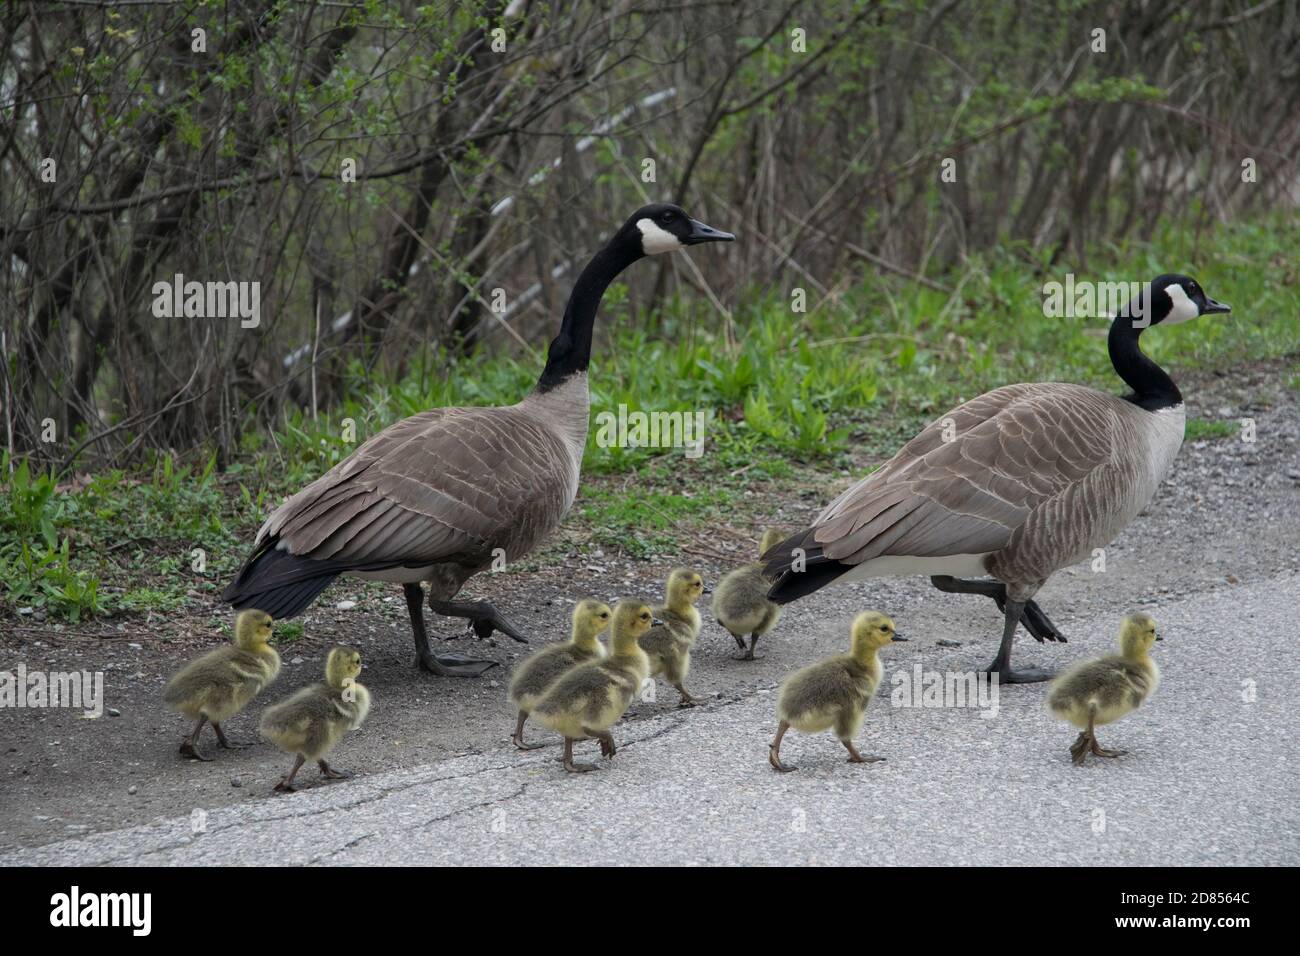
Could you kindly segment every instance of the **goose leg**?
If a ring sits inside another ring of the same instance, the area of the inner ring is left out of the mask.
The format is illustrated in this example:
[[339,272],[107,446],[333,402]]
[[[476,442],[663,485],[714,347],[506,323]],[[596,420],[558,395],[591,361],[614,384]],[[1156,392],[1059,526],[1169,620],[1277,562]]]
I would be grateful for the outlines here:
[[215,732],[220,746],[225,749],[239,749],[253,746],[252,742],[245,742],[233,743],[227,739],[218,722],[213,721],[212,726]]
[[529,715],[521,710],[518,715],[516,730],[511,739],[519,750],[532,750],[541,748],[545,745],[539,743],[533,744],[526,743],[524,737],[524,725]]
[[751,633],[748,648],[745,649],[742,640],[737,639],[745,653],[734,659],[752,661],[758,659],[755,654],[755,648],[760,635]]
[[769,745],[769,762],[773,768],[780,772],[796,771],[798,767],[782,764],[779,754],[782,738],[790,726],[786,721],[782,720],[779,725],[776,735]]
[[869,755],[865,757],[859,753],[851,739],[846,739],[841,741],[848,750],[850,755],[847,762],[854,763],[870,763],[879,762],[886,759],[882,757]]
[[411,622],[415,647],[420,668],[440,676],[477,677],[492,667],[498,666],[498,662],[471,658],[458,655],[435,655],[430,648],[423,614],[424,591],[418,583],[404,584],[404,593]]
[[353,776],[352,771],[343,770],[339,770],[330,766],[324,759],[318,760],[318,765],[322,778],[334,780],[339,779],[346,779]]
[[179,749],[180,755],[206,762],[210,762],[214,759],[203,755],[197,748],[197,739],[206,720],[206,715],[200,715],[189,736],[183,739]]
[[583,730],[588,736],[599,741],[602,755],[608,758],[612,758],[617,752],[615,743],[611,733],[607,731],[597,731],[584,727]]
[[496,630],[521,643],[528,643],[528,639],[488,601],[449,601],[437,600],[431,595],[429,599],[430,609],[439,615],[469,619],[477,637],[481,639],[489,637]]
[[298,771],[304,763],[305,759],[303,755],[299,754],[290,772],[284,777],[280,781],[273,789],[274,792],[295,792],[296,788],[293,785],[293,779]]
[[1011,654],[1016,631],[1024,611],[1025,603],[1007,600],[1004,615],[1004,629],[999,649],[996,657],[985,673],[996,674],[1000,683],[1032,683],[1051,679],[1053,675],[1044,669],[1032,668],[1018,671],[1011,669]]
[[[1004,584],[994,581],[962,579],[946,575],[931,576],[931,582],[934,587],[947,593],[972,594],[987,596],[994,600],[1001,612],[1005,613],[1006,599],[1006,588]],[[1031,600],[1025,603],[1021,622],[1032,636],[1041,643],[1045,641],[1067,642],[1065,637],[1046,615],[1035,601]]]
[[565,771],[573,773],[582,773],[597,770],[596,765],[592,764],[575,763],[573,759],[573,750],[574,738],[565,737],[565,745],[564,754],[562,759]]

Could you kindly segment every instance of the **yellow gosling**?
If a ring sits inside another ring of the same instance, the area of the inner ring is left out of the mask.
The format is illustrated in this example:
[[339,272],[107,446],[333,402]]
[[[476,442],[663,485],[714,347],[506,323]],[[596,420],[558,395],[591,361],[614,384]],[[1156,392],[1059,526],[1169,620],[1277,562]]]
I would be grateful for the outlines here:
[[883,669],[877,651],[892,642],[907,640],[896,633],[893,621],[884,613],[869,611],[858,615],[851,627],[851,653],[835,656],[796,671],[785,680],[780,689],[777,712],[780,721],[776,735],[769,748],[769,762],[777,771],[787,772],[798,768],[781,763],[780,748],[784,734],[791,726],[804,733],[815,733],[832,729],[849,752],[849,763],[872,763],[885,758],[860,755],[853,742],[862,726],[867,706],[882,678]]
[[361,653],[349,647],[336,646],[328,652],[325,670],[326,680],[301,689],[285,700],[267,709],[260,720],[259,733],[282,750],[297,756],[292,769],[275,787],[275,791],[294,792],[293,779],[306,760],[316,760],[323,779],[340,779],[351,776],[351,772],[334,769],[324,759],[335,747],[346,732],[359,728],[368,715],[371,705],[370,691],[355,680],[362,668]]
[[1149,652],[1154,643],[1163,639],[1157,634],[1155,621],[1147,613],[1135,613],[1124,617],[1118,641],[1120,653],[1076,664],[1067,669],[1052,684],[1047,695],[1047,706],[1053,714],[1082,730],[1070,749],[1073,765],[1082,766],[1089,752],[1098,757],[1111,758],[1124,755],[1127,751],[1102,749],[1097,741],[1094,727],[1111,723],[1137,709],[1155,690],[1159,682],[1159,671]]
[[553,644],[539,650],[520,663],[513,673],[508,690],[508,699],[517,711],[517,725],[511,739],[520,750],[536,749],[541,744],[526,744],[524,737],[524,727],[529,714],[548,689],[566,672],[579,664],[603,658],[607,652],[597,637],[610,625],[611,611],[607,605],[593,598],[587,598],[577,603],[572,614],[571,639],[567,642]]
[[183,739],[178,752],[184,756],[203,761],[212,760],[197,749],[198,738],[205,721],[211,721],[220,747],[232,750],[249,744],[232,744],[226,737],[220,724],[242,711],[246,705],[277,677],[281,667],[278,653],[269,646],[272,620],[270,615],[255,609],[246,609],[237,615],[233,645],[224,646],[207,653],[186,665],[169,680],[163,691],[163,700],[168,706],[196,722],[189,735]]
[[654,620],[650,607],[635,601],[621,601],[613,609],[610,655],[605,659],[581,664],[563,674],[534,707],[531,715],[537,722],[562,735],[565,741],[563,761],[566,772],[584,772],[597,769],[593,764],[574,764],[573,745],[576,740],[590,738],[599,739],[602,755],[613,758],[617,748],[609,730],[625,712],[649,674],[649,661],[637,641],[652,627]]

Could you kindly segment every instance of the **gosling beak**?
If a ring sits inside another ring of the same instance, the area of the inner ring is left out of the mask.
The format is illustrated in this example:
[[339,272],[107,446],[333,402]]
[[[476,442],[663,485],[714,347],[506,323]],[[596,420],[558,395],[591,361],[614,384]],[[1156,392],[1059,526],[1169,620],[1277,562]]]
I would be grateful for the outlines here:
[[713,593],[713,590],[711,586],[703,585],[702,588],[702,595],[709,595]]
[[1157,641],[1162,641],[1163,637],[1159,634],[1158,633],[1155,637],[1156,642]]
[[891,642],[908,642],[910,639],[902,636],[895,632],[891,637]]
[[1202,315],[1212,314],[1231,313],[1231,308],[1229,304],[1219,302],[1206,296],[1206,305],[1202,311]]
[[690,219],[691,231],[681,242],[687,246],[709,242],[724,241],[735,241],[735,235],[718,230],[699,221]]
[[663,620],[656,617],[652,617],[652,626],[659,626],[664,624]]

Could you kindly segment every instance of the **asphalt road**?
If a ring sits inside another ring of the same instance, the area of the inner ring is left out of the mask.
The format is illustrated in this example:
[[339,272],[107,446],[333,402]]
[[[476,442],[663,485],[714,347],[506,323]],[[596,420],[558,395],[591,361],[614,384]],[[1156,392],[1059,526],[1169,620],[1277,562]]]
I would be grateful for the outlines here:
[[[891,706],[895,672],[910,674],[917,657],[889,666],[859,741],[860,750],[887,757],[884,763],[850,766],[834,737],[787,735],[783,756],[801,770],[782,776],[767,766],[766,748],[774,727],[774,686],[690,710],[645,717],[616,728],[620,752],[598,772],[568,776],[557,763],[558,746],[522,755],[507,746],[247,804],[213,809],[197,834],[190,815],[0,855],[0,865],[193,864],[1020,864],[1300,864],[1300,757],[1295,710],[1300,634],[1300,575],[1287,573],[1242,586],[1168,599],[1159,606],[1161,688],[1145,708],[1099,734],[1103,746],[1129,750],[1128,756],[1072,768],[1066,750],[1075,733],[1043,709],[1044,685],[999,688],[997,715],[985,717],[978,708]],[[962,672],[982,665],[986,647],[928,648],[924,668]],[[1087,653],[1098,653],[1118,622],[1111,616],[1079,616],[1070,633],[1086,635]],[[1074,643],[1056,650],[1065,662],[1084,650]],[[1049,651],[1027,642],[1024,660]],[[594,744],[583,744],[584,758],[597,759]]]

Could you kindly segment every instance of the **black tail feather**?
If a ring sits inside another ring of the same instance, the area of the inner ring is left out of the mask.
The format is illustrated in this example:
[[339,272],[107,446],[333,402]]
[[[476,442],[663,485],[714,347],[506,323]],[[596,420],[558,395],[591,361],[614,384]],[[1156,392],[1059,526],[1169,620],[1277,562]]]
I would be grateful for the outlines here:
[[815,542],[814,529],[809,528],[796,533],[773,547],[762,556],[764,563],[764,574],[775,582],[768,592],[768,598],[779,605],[785,605],[825,587],[854,567],[826,557],[821,546]]
[[223,592],[222,599],[239,610],[254,608],[264,611],[277,620],[291,618],[303,612],[330,583],[347,568],[338,562],[316,560],[293,555],[274,547],[273,541],[247,561],[237,578]]

